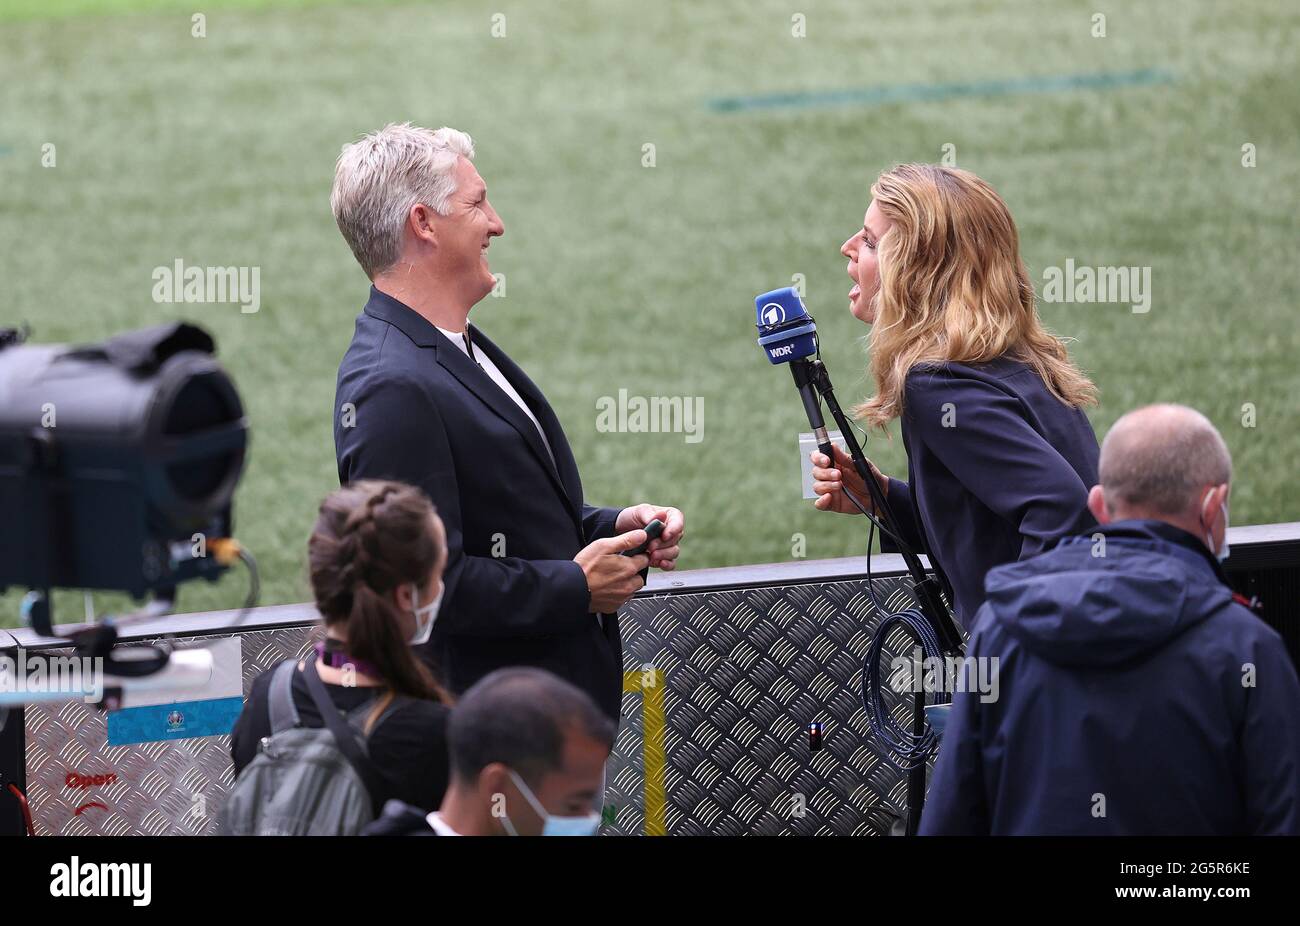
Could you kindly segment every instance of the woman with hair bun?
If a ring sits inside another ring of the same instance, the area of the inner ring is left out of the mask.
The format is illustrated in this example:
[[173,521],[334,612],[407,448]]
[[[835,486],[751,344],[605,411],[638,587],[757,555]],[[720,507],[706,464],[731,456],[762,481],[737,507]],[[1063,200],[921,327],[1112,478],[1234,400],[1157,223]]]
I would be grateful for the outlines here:
[[[428,640],[442,595],[442,574],[448,554],[444,529],[429,499],[417,488],[394,482],[365,480],[344,486],[325,497],[308,544],[310,582],[323,625],[323,638],[315,646],[314,667],[333,704],[347,715],[368,704],[363,729],[369,758],[378,774],[379,793],[372,795],[376,816],[386,800],[395,798],[429,811],[439,807],[448,781],[446,722],[451,699],[411,647]],[[257,677],[232,735],[232,754],[236,777],[256,757],[262,740],[271,736],[268,694],[275,668]],[[324,727],[302,671],[294,672],[290,690],[302,727]]]
[[[958,619],[968,628],[984,598],[983,578],[992,567],[1034,555],[1066,536],[1096,526],[1086,504],[1089,489],[1097,483],[1098,443],[1083,408],[1096,403],[1095,385],[1070,361],[1063,341],[1043,328],[1036,311],[1034,290],[1019,252],[1018,232],[1007,205],[990,185],[968,171],[932,165],[904,164],[883,172],[871,189],[873,197],[861,227],[841,246],[854,284],[849,293],[850,314],[870,326],[870,370],[877,390],[854,410],[859,420],[881,429],[898,417],[908,461],[908,480],[890,479],[871,466],[904,540],[916,550],[925,538]],[[812,454],[817,509],[858,514],[844,487],[871,505],[869,494],[847,455],[837,448],[834,463],[818,452]]]

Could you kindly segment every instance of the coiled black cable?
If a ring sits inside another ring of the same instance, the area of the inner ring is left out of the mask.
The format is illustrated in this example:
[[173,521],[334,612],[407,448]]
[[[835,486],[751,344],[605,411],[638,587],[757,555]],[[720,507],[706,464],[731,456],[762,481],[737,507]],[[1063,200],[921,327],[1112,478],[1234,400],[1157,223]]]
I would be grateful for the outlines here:
[[[867,551],[867,588],[872,605],[882,617],[865,655],[862,670],[862,702],[874,734],[887,748],[886,756],[898,768],[908,771],[924,764],[937,746],[939,738],[927,722],[923,734],[916,734],[910,724],[904,726],[896,721],[885,702],[880,674],[880,663],[887,639],[894,628],[902,626],[921,647],[923,660],[933,657],[944,658],[943,646],[929,620],[918,607],[891,613],[881,606],[875,595],[871,564],[871,553],[877,527],[893,536],[852,492],[841,483],[841,490],[870,521]],[[934,703],[946,703],[952,699],[943,685],[938,685]]]

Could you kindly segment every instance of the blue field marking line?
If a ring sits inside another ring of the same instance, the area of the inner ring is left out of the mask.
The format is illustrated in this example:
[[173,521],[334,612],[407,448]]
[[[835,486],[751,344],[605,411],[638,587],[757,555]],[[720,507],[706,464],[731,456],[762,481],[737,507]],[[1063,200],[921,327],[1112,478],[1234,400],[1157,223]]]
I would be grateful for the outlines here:
[[905,102],[931,102],[958,98],[1056,92],[1084,89],[1105,89],[1171,83],[1174,74],[1161,69],[1148,68],[1131,71],[938,83],[919,83],[818,91],[805,91],[716,98],[708,101],[707,107],[718,112],[732,112],[789,108],[820,108],[857,105],[874,105]]

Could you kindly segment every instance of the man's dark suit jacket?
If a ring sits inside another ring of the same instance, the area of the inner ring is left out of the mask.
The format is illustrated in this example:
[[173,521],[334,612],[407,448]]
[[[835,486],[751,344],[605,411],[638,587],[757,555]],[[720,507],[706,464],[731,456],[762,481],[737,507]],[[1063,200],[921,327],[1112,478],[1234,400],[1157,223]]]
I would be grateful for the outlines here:
[[488,356],[512,384],[540,422],[555,458],[554,464],[532,421],[463,351],[414,310],[373,288],[338,372],[334,432],[340,483],[367,478],[396,479],[422,488],[432,500],[446,528],[449,556],[444,577],[445,591],[427,653],[442,680],[459,693],[496,668],[521,665],[545,668],[586,691],[609,716],[618,718],[622,687],[621,640],[616,616],[605,616],[603,626],[589,610],[590,596],[584,573],[572,557],[591,541],[612,535],[619,509],[585,506],[579,475],[569,444],[551,407],[530,378],[475,326],[470,333],[473,349]]

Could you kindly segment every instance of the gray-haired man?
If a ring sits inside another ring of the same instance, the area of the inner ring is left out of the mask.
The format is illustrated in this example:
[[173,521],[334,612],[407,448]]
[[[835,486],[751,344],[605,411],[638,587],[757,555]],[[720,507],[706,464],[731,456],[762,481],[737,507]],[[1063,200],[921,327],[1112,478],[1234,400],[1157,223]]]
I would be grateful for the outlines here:
[[[459,693],[496,668],[515,665],[543,667],[587,692],[612,719],[618,719],[622,689],[621,639],[616,612],[642,584],[645,567],[674,568],[684,524],[680,510],[646,503],[616,509],[586,505],[578,469],[561,424],[533,380],[468,318],[472,308],[491,292],[495,281],[485,255],[505,227],[487,197],[487,186],[472,163],[474,149],[469,136],[453,129],[390,125],[344,148],[338,160],[331,202],[337,225],[373,286],[338,374],[334,432],[339,480],[386,477],[421,487],[433,500],[447,530],[448,557],[443,599],[427,653],[451,688]],[[645,555],[620,556],[646,540],[645,526],[656,518],[667,525]]]

